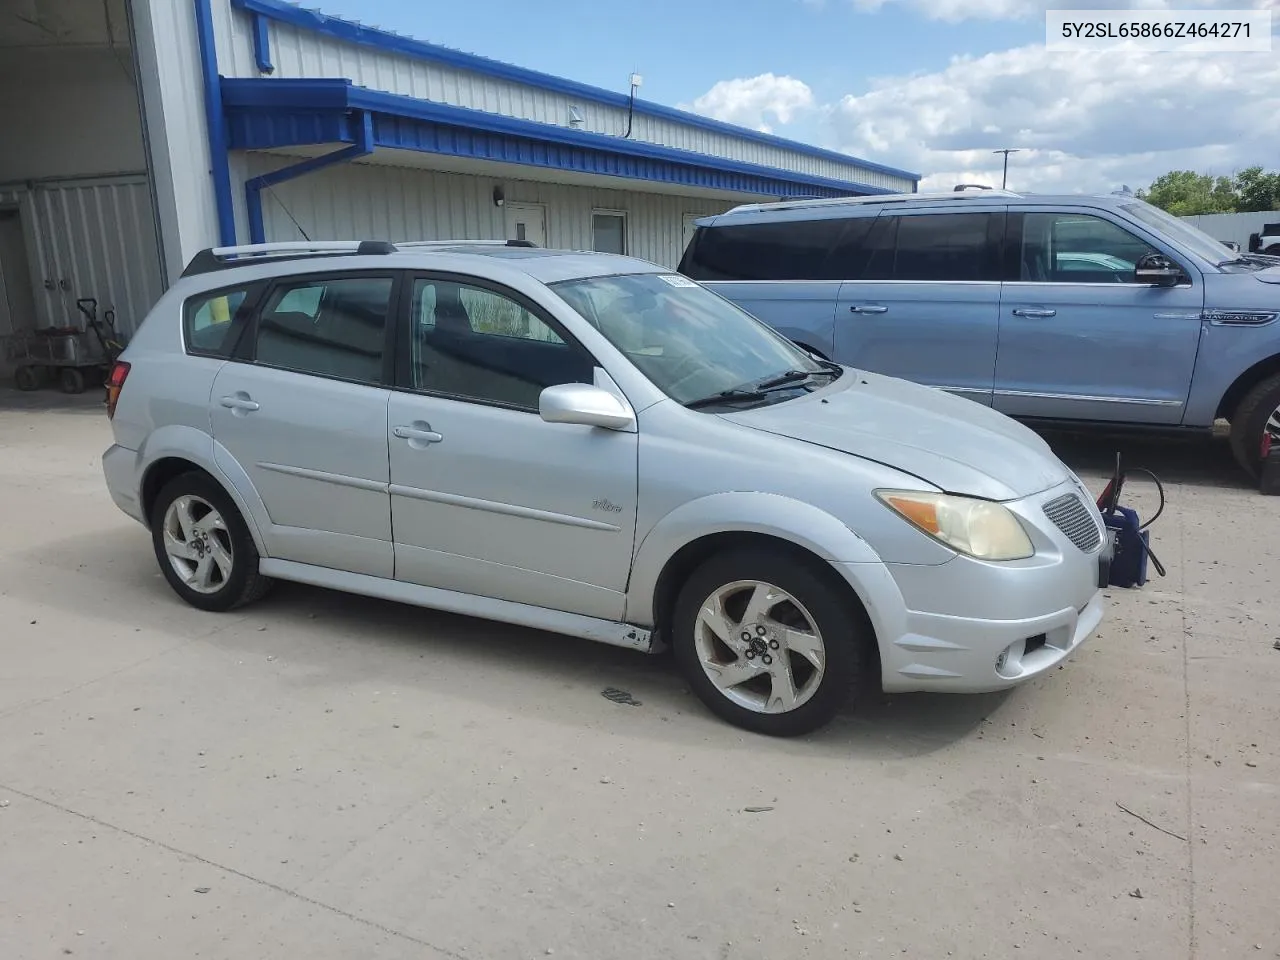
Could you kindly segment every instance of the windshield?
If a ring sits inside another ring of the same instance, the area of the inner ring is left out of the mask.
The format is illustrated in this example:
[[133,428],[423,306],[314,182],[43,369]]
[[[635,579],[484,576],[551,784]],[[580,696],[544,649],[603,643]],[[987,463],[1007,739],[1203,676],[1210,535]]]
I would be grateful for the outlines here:
[[1143,201],[1135,201],[1122,205],[1122,209],[1139,221],[1177,241],[1191,252],[1212,264],[1218,264],[1232,259],[1236,256],[1218,240],[1191,224]]
[[551,285],[552,289],[618,348],[661,390],[680,403],[690,403],[728,390],[745,389],[791,371],[829,374],[829,370],[773,330],[724,299],[683,276],[664,274],[636,274],[567,281]]

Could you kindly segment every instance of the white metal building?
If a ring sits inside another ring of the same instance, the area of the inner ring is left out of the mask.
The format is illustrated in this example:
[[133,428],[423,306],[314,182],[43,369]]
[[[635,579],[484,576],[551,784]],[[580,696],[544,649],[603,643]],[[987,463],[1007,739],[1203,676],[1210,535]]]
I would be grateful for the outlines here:
[[344,21],[276,0],[0,0],[0,333],[78,323],[75,299],[93,296],[127,334],[198,249],[223,244],[300,238],[466,239],[526,238],[545,245],[623,251],[674,267],[694,219],[742,202],[792,195],[831,196],[916,190],[918,175],[715,121],[620,94]]

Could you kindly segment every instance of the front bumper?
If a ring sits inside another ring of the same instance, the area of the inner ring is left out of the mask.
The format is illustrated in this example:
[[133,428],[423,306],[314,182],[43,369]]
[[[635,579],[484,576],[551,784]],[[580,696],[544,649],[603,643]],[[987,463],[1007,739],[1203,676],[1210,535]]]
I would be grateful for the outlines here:
[[843,575],[859,588],[875,626],[881,659],[883,688],[890,692],[925,691],[968,693],[988,692],[1012,687],[1055,667],[1096,632],[1104,613],[1102,590],[1108,580],[1112,545],[1099,516],[1095,516],[1102,544],[1088,553],[1078,548],[1044,516],[1042,505],[1067,491],[1088,496],[1070,483],[1025,501],[1008,505],[1022,520],[1038,549],[1035,558],[995,564],[961,556],[939,565],[885,564],[873,574],[869,564],[837,564]]

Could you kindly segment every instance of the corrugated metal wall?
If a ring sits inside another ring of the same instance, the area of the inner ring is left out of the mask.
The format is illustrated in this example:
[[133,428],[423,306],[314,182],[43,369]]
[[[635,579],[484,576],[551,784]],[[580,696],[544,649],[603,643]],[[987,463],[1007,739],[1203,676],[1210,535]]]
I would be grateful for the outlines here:
[[[300,239],[299,231],[290,218],[290,212],[311,238],[408,240],[465,239],[501,239],[505,237],[505,211],[492,203],[493,177],[361,164],[336,166],[280,185],[263,195],[264,223],[267,241]],[[683,214],[711,215],[733,206],[723,201],[518,180],[503,180],[506,202],[545,204],[549,247],[592,249],[592,210],[626,210],[629,254],[674,268],[683,253]],[[282,165],[280,158],[249,154],[246,176],[256,176]]]
[[163,291],[149,188],[143,175],[0,187],[0,205],[17,205],[29,240],[28,256],[33,274],[38,326],[79,325],[82,319],[75,305],[76,298],[97,298],[100,313],[113,308],[119,333],[130,334]]
[[[577,106],[585,119],[584,130],[621,137],[627,127],[626,110],[497,79],[367,47],[344,43],[282,23],[270,23],[274,78],[316,77],[349,78],[359,86],[566,127],[570,105]],[[857,181],[894,190],[911,191],[913,182],[851,163],[845,164],[662,119],[638,115],[634,119],[632,139],[806,174]],[[259,77],[254,57],[249,16],[232,10],[227,0],[219,0],[217,14],[219,65],[224,76]]]
[[1280,211],[1236,213],[1189,216],[1184,218],[1219,241],[1234,241],[1240,244],[1242,250],[1247,251],[1249,235],[1261,231],[1264,224],[1280,222]]

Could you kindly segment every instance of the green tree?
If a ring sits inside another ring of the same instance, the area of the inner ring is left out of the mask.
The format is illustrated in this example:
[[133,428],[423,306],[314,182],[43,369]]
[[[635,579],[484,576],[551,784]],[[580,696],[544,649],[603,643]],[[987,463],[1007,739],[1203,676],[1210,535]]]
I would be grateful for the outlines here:
[[1261,166],[1252,166],[1239,172],[1236,177],[1236,188],[1239,195],[1238,211],[1245,212],[1280,210],[1280,172],[1265,172]]
[[1188,170],[1168,172],[1157,178],[1148,189],[1138,191],[1138,197],[1177,216],[1233,212],[1237,210],[1240,198],[1233,178],[1212,176]]

